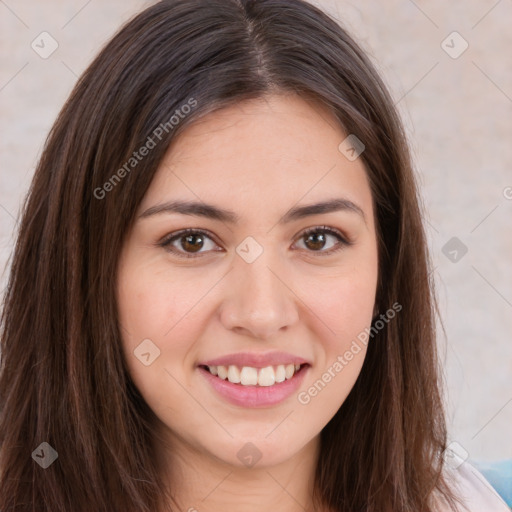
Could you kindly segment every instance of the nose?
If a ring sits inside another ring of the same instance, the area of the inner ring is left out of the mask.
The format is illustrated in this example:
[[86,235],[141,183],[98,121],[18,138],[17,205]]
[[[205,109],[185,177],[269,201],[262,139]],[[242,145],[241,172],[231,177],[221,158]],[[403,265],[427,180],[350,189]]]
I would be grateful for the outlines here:
[[258,339],[268,339],[276,334],[293,326],[299,319],[297,304],[298,299],[292,291],[293,287],[287,282],[280,265],[268,256],[271,251],[264,251],[254,262],[248,263],[237,256],[234,263],[234,269],[228,273],[229,279],[225,284],[225,298],[222,303],[220,315],[221,321],[225,328]]

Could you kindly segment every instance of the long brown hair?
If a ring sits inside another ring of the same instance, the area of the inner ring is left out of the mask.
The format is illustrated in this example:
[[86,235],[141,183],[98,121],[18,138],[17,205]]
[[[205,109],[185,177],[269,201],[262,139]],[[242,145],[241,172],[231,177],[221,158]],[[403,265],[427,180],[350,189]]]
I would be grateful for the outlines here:
[[[434,492],[451,502],[451,492],[442,476],[442,454],[446,440],[435,341],[436,304],[418,193],[404,131],[389,94],[368,58],[338,22],[303,0],[174,0],[159,2],[140,13],[115,35],[82,75],[51,130],[24,205],[1,319],[0,432],[0,511],[153,511],[169,502],[156,463],[152,412],[131,381],[123,358],[115,295],[118,256],[137,208],[174,137],[200,117],[234,103],[282,92],[293,92],[320,102],[334,112],[346,134],[355,134],[366,146],[362,154],[374,200],[379,252],[379,277],[376,305],[382,313],[398,301],[403,310],[372,338],[359,379],[342,407],[321,432],[321,449],[316,474],[315,496],[331,510],[377,512],[431,511]],[[57,460],[44,470],[31,455],[45,441],[59,454]],[[155,143],[143,158],[135,159],[134,153],[150,139]]]

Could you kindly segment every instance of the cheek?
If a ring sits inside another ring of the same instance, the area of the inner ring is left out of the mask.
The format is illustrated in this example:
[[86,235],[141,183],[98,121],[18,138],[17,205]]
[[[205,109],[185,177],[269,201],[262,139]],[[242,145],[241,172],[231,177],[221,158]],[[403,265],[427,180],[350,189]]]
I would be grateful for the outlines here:
[[306,302],[310,310],[314,312],[317,323],[316,331],[325,333],[324,342],[331,350],[343,350],[346,345],[362,331],[371,324],[376,296],[377,278],[376,264],[375,267],[349,268],[335,275],[325,276],[321,279],[312,280],[304,283],[303,296],[307,297]]
[[[126,271],[121,270],[119,274],[118,304],[124,355],[129,373],[135,385],[153,411],[159,416],[163,414],[183,413],[184,405],[191,401],[180,383],[187,385],[189,357],[195,340],[199,338],[200,320],[195,313],[201,313],[200,308],[193,308],[208,290],[207,283],[190,284],[184,277],[166,275],[151,268],[139,267],[135,270]],[[149,364],[145,364],[143,354],[149,353]]]
[[377,283],[377,260],[375,255],[363,266],[350,265],[335,275],[323,276],[321,281],[323,286],[318,286],[319,280],[308,282],[307,287],[315,292],[308,294],[307,306],[316,314],[311,317],[315,323],[314,330],[317,334],[316,359],[318,363],[311,373],[301,393],[297,398],[300,404],[319,425],[327,423],[343,403],[354,385],[359,375],[366,355],[368,335],[373,315]]
[[[317,346],[316,357],[318,364],[314,367],[297,398],[300,407],[306,415],[320,429],[329,422],[341,406],[352,389],[361,371],[364,361],[367,349],[364,337],[371,326],[371,320],[373,311],[376,286],[373,277],[367,280],[351,279],[341,279],[333,280],[328,292],[311,296],[310,308],[318,312],[321,319],[317,323],[316,332],[329,333],[318,337],[320,342]],[[329,329],[325,330],[324,323]]]
[[[181,382],[186,383],[190,373],[187,369],[192,368],[195,362],[193,358],[196,340],[200,340],[206,317],[211,314],[206,295],[215,283],[213,276],[201,276],[197,271],[194,276],[185,269],[178,272],[165,272],[155,266],[127,265],[119,272],[118,304],[124,355],[130,372],[135,383],[141,392],[148,398],[153,395],[158,398],[159,390],[172,388],[172,374]],[[150,361],[158,354],[147,367],[136,356],[150,351]],[[148,348],[142,351],[141,346]]]
[[154,268],[143,268],[139,267],[132,272],[120,272],[118,300],[120,320],[131,343],[135,342],[141,338],[153,338],[161,343],[168,338],[174,338],[173,334],[182,326],[183,321],[195,315],[195,307],[211,286],[211,278],[204,278],[183,272],[160,272]]

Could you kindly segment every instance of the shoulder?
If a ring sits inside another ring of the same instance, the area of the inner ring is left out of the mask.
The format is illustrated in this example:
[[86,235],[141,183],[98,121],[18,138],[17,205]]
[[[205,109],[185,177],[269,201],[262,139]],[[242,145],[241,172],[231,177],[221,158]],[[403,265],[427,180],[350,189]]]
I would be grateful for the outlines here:
[[[454,492],[464,505],[464,507],[460,506],[457,512],[510,512],[510,509],[493,487],[478,469],[473,465],[466,461],[460,460],[453,464],[445,466],[445,476],[447,481],[452,487]],[[438,512],[448,512],[448,509],[441,508]]]

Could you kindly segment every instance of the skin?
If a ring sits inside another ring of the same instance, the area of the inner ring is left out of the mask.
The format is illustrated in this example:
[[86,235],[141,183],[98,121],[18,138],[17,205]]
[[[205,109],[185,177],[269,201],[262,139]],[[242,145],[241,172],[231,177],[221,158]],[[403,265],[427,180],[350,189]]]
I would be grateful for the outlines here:
[[[366,351],[365,345],[353,358],[308,404],[299,403],[297,392],[280,404],[264,408],[233,406],[217,394],[196,367],[199,362],[235,352],[266,352],[278,350],[301,356],[312,363],[298,392],[306,392],[371,323],[375,302],[378,268],[378,253],[371,193],[362,159],[350,161],[337,149],[346,136],[329,110],[294,95],[275,95],[245,102],[210,114],[189,127],[174,141],[139,207],[133,228],[128,232],[119,262],[118,303],[126,362],[133,381],[159,420],[158,428],[163,440],[159,444],[161,469],[170,480],[181,510],[206,512],[279,510],[283,512],[313,511],[311,499],[314,472],[319,450],[319,433],[341,406],[359,375]],[[153,206],[176,199],[200,201],[233,211],[241,218],[236,224],[190,215],[162,213],[138,219],[140,214]],[[290,208],[341,197],[360,205],[365,217],[348,210],[317,214],[279,226],[278,221]],[[171,244],[179,253],[196,257],[184,258],[157,243],[185,227],[206,230],[215,236],[191,241],[178,238]],[[341,243],[334,235],[320,231],[325,237],[323,244],[302,235],[306,228],[320,226],[336,228],[354,244],[324,255]],[[151,339],[161,354],[147,367],[133,353],[143,339]],[[264,250],[254,262],[248,263],[235,250],[250,235]],[[246,467],[236,454],[248,441],[255,445],[262,457],[254,467]]]

